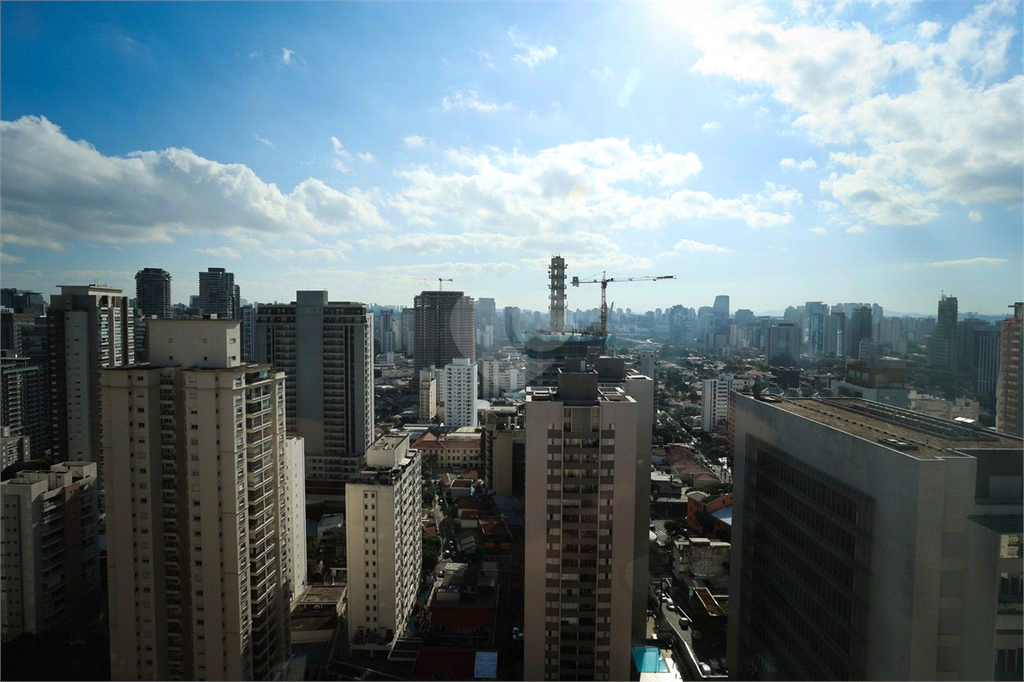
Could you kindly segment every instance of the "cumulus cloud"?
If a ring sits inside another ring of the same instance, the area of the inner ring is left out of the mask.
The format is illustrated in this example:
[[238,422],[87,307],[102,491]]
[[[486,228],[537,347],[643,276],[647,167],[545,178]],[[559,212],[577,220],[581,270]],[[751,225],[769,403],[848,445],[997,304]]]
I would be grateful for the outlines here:
[[273,147],[273,143],[269,140],[260,136],[261,135],[255,134],[254,135],[254,139],[268,146]]
[[557,49],[551,45],[542,46],[529,44],[517,38],[514,29],[509,28],[508,35],[514,46],[524,52],[513,55],[512,60],[523,63],[531,69],[535,67],[542,61],[555,57],[557,54]]
[[420,148],[424,147],[425,143],[425,139],[421,136],[417,135],[406,135],[403,140],[406,148]]
[[717,130],[721,128],[720,124],[716,121],[708,121],[702,125],[702,131]]
[[969,220],[972,222],[980,222],[983,218],[983,212],[979,210],[969,211]]
[[70,140],[59,127],[44,118],[24,117],[15,121],[0,121],[0,181],[3,187],[2,221],[4,243],[55,249],[74,241],[108,243],[171,242],[181,236],[199,234],[222,235],[244,244],[258,244],[285,237],[308,241],[322,237],[366,229],[389,229],[369,195],[353,189],[343,193],[315,179],[305,180],[288,193],[262,180],[246,165],[218,163],[181,148],[134,152],[124,157],[104,155],[86,142]]
[[807,170],[816,168],[817,164],[813,158],[808,158],[803,161],[799,162],[792,158],[783,158],[780,162],[780,166],[784,168],[792,168],[800,170]]
[[[602,233],[625,229],[658,229],[679,220],[697,219],[741,221],[752,227],[767,227],[790,223],[792,215],[775,210],[768,195],[723,199],[679,186],[702,168],[697,155],[668,152],[658,145],[632,146],[629,141],[612,138],[566,144],[541,150],[533,155],[495,150],[484,153],[452,148],[444,154],[453,170],[442,172],[423,166],[400,172],[408,186],[390,198],[390,204],[411,224],[433,226],[453,220],[470,229],[485,228],[521,234]],[[785,188],[775,200],[792,199]]]
[[947,267],[974,266],[1001,266],[1009,263],[1008,259],[1002,258],[976,257],[976,258],[957,260],[937,261],[924,264],[930,267],[938,267],[942,268]]
[[808,231],[813,234],[821,236],[827,236],[828,233],[826,229],[822,227],[811,227]]
[[867,228],[866,228],[861,224],[856,224],[850,227],[845,231],[850,234],[864,234],[868,232]]
[[24,263],[25,259],[21,257],[15,256],[9,254],[4,252],[0,252],[0,264],[15,264]]
[[673,246],[674,250],[679,251],[709,253],[733,253],[733,250],[714,244],[703,243],[687,239],[682,239]]
[[[1015,13],[1018,5],[1010,3],[980,5],[943,35],[939,25],[927,21],[918,26],[916,40],[889,40],[860,23],[840,19],[841,8],[825,6],[820,14],[777,19],[774,5],[738,5],[711,3],[698,12],[678,10],[669,15],[689,34],[701,55],[693,68],[697,73],[728,77],[751,86],[768,90],[773,98],[796,113],[794,127],[804,130],[813,142],[856,150],[832,154],[836,171],[819,186],[861,219],[884,225],[910,225],[928,222],[942,213],[944,203],[994,203],[1018,207],[1024,200],[1024,188],[1021,183],[1023,122],[1019,107],[1024,94],[1024,75],[1005,76],[1010,46],[1016,30],[1004,20]],[[892,82],[912,85],[890,93]]]
[[513,108],[513,104],[509,102],[500,105],[495,103],[483,102],[479,100],[476,92],[472,90],[465,91],[456,91],[451,95],[443,97],[442,102],[442,107],[445,111],[458,110],[473,110],[488,113],[492,113],[501,110],[508,110]]
[[377,157],[373,153],[369,152],[357,152],[356,157],[362,161],[368,163],[373,163],[377,161]]

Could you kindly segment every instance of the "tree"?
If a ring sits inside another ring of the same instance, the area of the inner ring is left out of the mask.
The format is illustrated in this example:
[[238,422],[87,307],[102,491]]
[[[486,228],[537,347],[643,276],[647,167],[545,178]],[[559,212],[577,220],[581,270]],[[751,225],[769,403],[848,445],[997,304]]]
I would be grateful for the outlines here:
[[685,534],[689,527],[684,516],[665,520],[664,526],[667,533],[671,536],[677,536]]
[[427,534],[425,531],[422,536],[422,564],[424,571],[433,571],[440,558],[442,544],[439,536]]
[[424,506],[432,506],[435,498],[434,483],[429,480],[422,481],[422,500]]
[[346,536],[345,528],[343,527],[334,527],[326,529],[323,534],[323,539],[321,543],[324,565],[330,568],[343,568],[347,566],[347,559]]

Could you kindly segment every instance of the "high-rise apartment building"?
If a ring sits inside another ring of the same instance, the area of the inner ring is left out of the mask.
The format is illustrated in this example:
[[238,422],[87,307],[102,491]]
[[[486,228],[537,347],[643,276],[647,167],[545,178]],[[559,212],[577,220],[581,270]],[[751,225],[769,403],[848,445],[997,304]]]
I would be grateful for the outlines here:
[[135,307],[138,314],[147,317],[155,316],[162,319],[168,319],[172,318],[171,283],[172,278],[169,272],[159,268],[145,268],[138,271],[135,276],[136,288],[136,298]]
[[[0,361],[0,371],[2,375],[0,382],[0,407],[2,411],[2,426],[10,431],[5,435],[16,437],[23,436],[27,438],[28,452],[42,455],[50,446],[50,428],[47,395],[49,388],[46,384],[43,368],[28,358],[15,356],[4,356]],[[8,466],[10,462],[4,461],[3,466]]]
[[92,462],[66,462],[51,466],[49,470],[19,472],[13,479],[0,483],[2,542],[0,585],[2,592],[0,634],[4,642],[25,633],[40,634],[57,627],[81,622],[101,592],[98,535],[97,465]]
[[251,303],[241,307],[241,313],[240,318],[242,321],[241,331],[242,341],[242,358],[244,362],[257,362],[255,347],[256,327],[259,305],[256,303]]
[[523,342],[521,319],[521,310],[517,307],[506,306],[504,309],[504,333],[507,344],[514,346],[521,346]]
[[240,319],[241,313],[240,288],[234,283],[234,273],[227,272],[225,268],[210,267],[206,272],[199,272],[199,295],[198,306],[203,315],[215,315],[219,318],[234,319]]
[[1022,674],[1022,464],[1020,439],[860,399],[758,399],[733,392],[734,498],[730,570],[729,671],[739,679],[968,679],[1020,679]]
[[576,369],[561,372],[558,386],[529,388],[526,406],[525,521],[525,593],[529,596],[524,606],[524,675],[526,679],[630,679],[630,646],[645,639],[651,435],[653,420],[653,387],[649,378],[625,375],[620,358],[603,359],[603,371]]
[[956,297],[942,295],[939,301],[936,326],[929,337],[927,348],[929,366],[951,369],[955,368],[956,362],[958,302]]
[[421,461],[419,452],[410,451],[408,435],[389,434],[381,437],[367,450],[365,469],[346,485],[346,545],[348,561],[348,635],[352,649],[370,653],[388,652],[402,631],[415,605],[422,566],[422,532],[419,520],[421,505]]
[[475,363],[474,300],[459,291],[425,291],[414,298],[414,371],[418,377],[419,370],[432,365],[439,368],[446,366],[455,358],[466,358]]
[[829,313],[827,304],[820,302],[807,302],[805,306],[804,321],[804,346],[808,355],[812,357],[822,357],[825,353],[825,321]]
[[795,366],[799,363],[801,347],[801,329],[794,323],[780,323],[769,328],[766,349],[766,363],[770,366]]
[[153,320],[150,364],[103,370],[103,438],[107,483],[106,504],[112,677],[121,680],[269,679],[279,675],[290,654],[289,609],[292,587],[302,579],[295,575],[295,544],[306,539],[293,537],[295,503],[289,476],[294,469],[287,456],[302,448],[299,440],[288,444],[285,431],[285,376],[268,366],[242,363],[239,320]]
[[465,358],[457,358],[444,367],[445,377],[445,416],[444,421],[446,426],[455,428],[468,427],[476,427],[478,423],[476,405],[478,393],[477,376],[477,364]]
[[852,312],[847,329],[846,341],[847,345],[846,352],[848,356],[858,359],[860,358],[860,345],[863,340],[871,341],[872,337],[872,315],[871,308],[867,305],[855,307]]
[[846,317],[844,312],[836,311],[834,307],[832,311],[825,321],[825,331],[824,348],[826,357],[835,357],[844,355],[846,346]]
[[326,291],[297,291],[296,301],[288,305],[261,304],[257,315],[255,349],[258,362],[272,364],[286,374],[287,425],[289,435],[301,437],[305,442],[306,494],[310,501],[329,498],[341,499],[346,478],[361,470],[366,449],[374,438],[374,416],[372,315],[363,304],[350,302],[330,302]]
[[52,296],[47,321],[49,360],[50,404],[53,423],[52,446],[54,461],[93,461],[98,462],[101,490],[105,473],[101,459],[101,399],[99,377],[101,369],[134,364],[134,316],[127,297],[118,289],[96,285],[80,286],[62,286],[61,294]]
[[996,414],[996,426],[997,430],[1019,436],[1024,435],[1024,409],[1022,409],[1024,385],[1024,329],[1024,303],[1018,302],[1013,305],[1014,311],[1013,317],[1003,320],[1001,324],[999,369],[996,392],[997,403]]
[[434,370],[429,367],[419,371],[419,420],[423,423],[430,423],[438,414],[437,407],[438,399],[437,382],[434,375]]
[[721,374],[716,378],[702,380],[702,391],[701,429],[706,433],[716,432],[723,435],[728,431],[730,399],[730,392],[753,386],[755,378],[743,376],[737,377],[731,374]]
[[402,308],[400,319],[401,335],[401,349],[407,357],[411,358],[414,354],[415,330],[415,312],[413,308]]

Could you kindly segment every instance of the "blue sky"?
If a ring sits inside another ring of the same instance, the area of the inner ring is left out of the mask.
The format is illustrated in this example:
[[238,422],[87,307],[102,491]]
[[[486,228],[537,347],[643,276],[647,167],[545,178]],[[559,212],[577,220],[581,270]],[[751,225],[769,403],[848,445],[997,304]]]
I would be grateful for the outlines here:
[[[609,299],[632,309],[710,305],[716,294],[730,294],[733,309],[777,310],[809,300],[877,302],[890,311],[934,313],[941,292],[959,297],[959,310],[999,315],[1023,296],[1024,108],[1020,2],[727,3],[28,3],[0,3],[0,227],[3,285],[54,293],[57,285],[101,282],[134,292],[134,273],[145,266],[168,269],[176,302],[198,292],[198,271],[217,265],[234,272],[246,300],[292,301],[296,289],[328,289],[332,299],[411,306],[413,295],[438,283],[507,305],[546,309],[546,263],[554,252],[566,257],[570,277],[676,275],[675,281],[610,285]],[[569,308],[595,308],[598,288],[569,289]]]

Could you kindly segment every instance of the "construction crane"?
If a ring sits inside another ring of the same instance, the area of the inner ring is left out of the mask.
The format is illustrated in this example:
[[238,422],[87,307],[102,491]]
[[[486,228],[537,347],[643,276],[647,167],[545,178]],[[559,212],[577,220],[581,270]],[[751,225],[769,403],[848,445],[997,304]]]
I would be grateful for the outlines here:
[[578,287],[580,284],[597,283],[601,284],[601,321],[600,336],[607,337],[607,325],[608,311],[606,303],[606,291],[608,283],[613,282],[652,281],[671,279],[675,279],[675,275],[655,276],[648,276],[621,278],[607,278],[603,272],[601,279],[587,280],[581,280],[577,277],[573,277],[571,284]]
[[441,284],[445,281],[452,282],[452,278],[440,278],[439,276],[438,280],[439,284],[439,291],[443,291],[443,284]]

